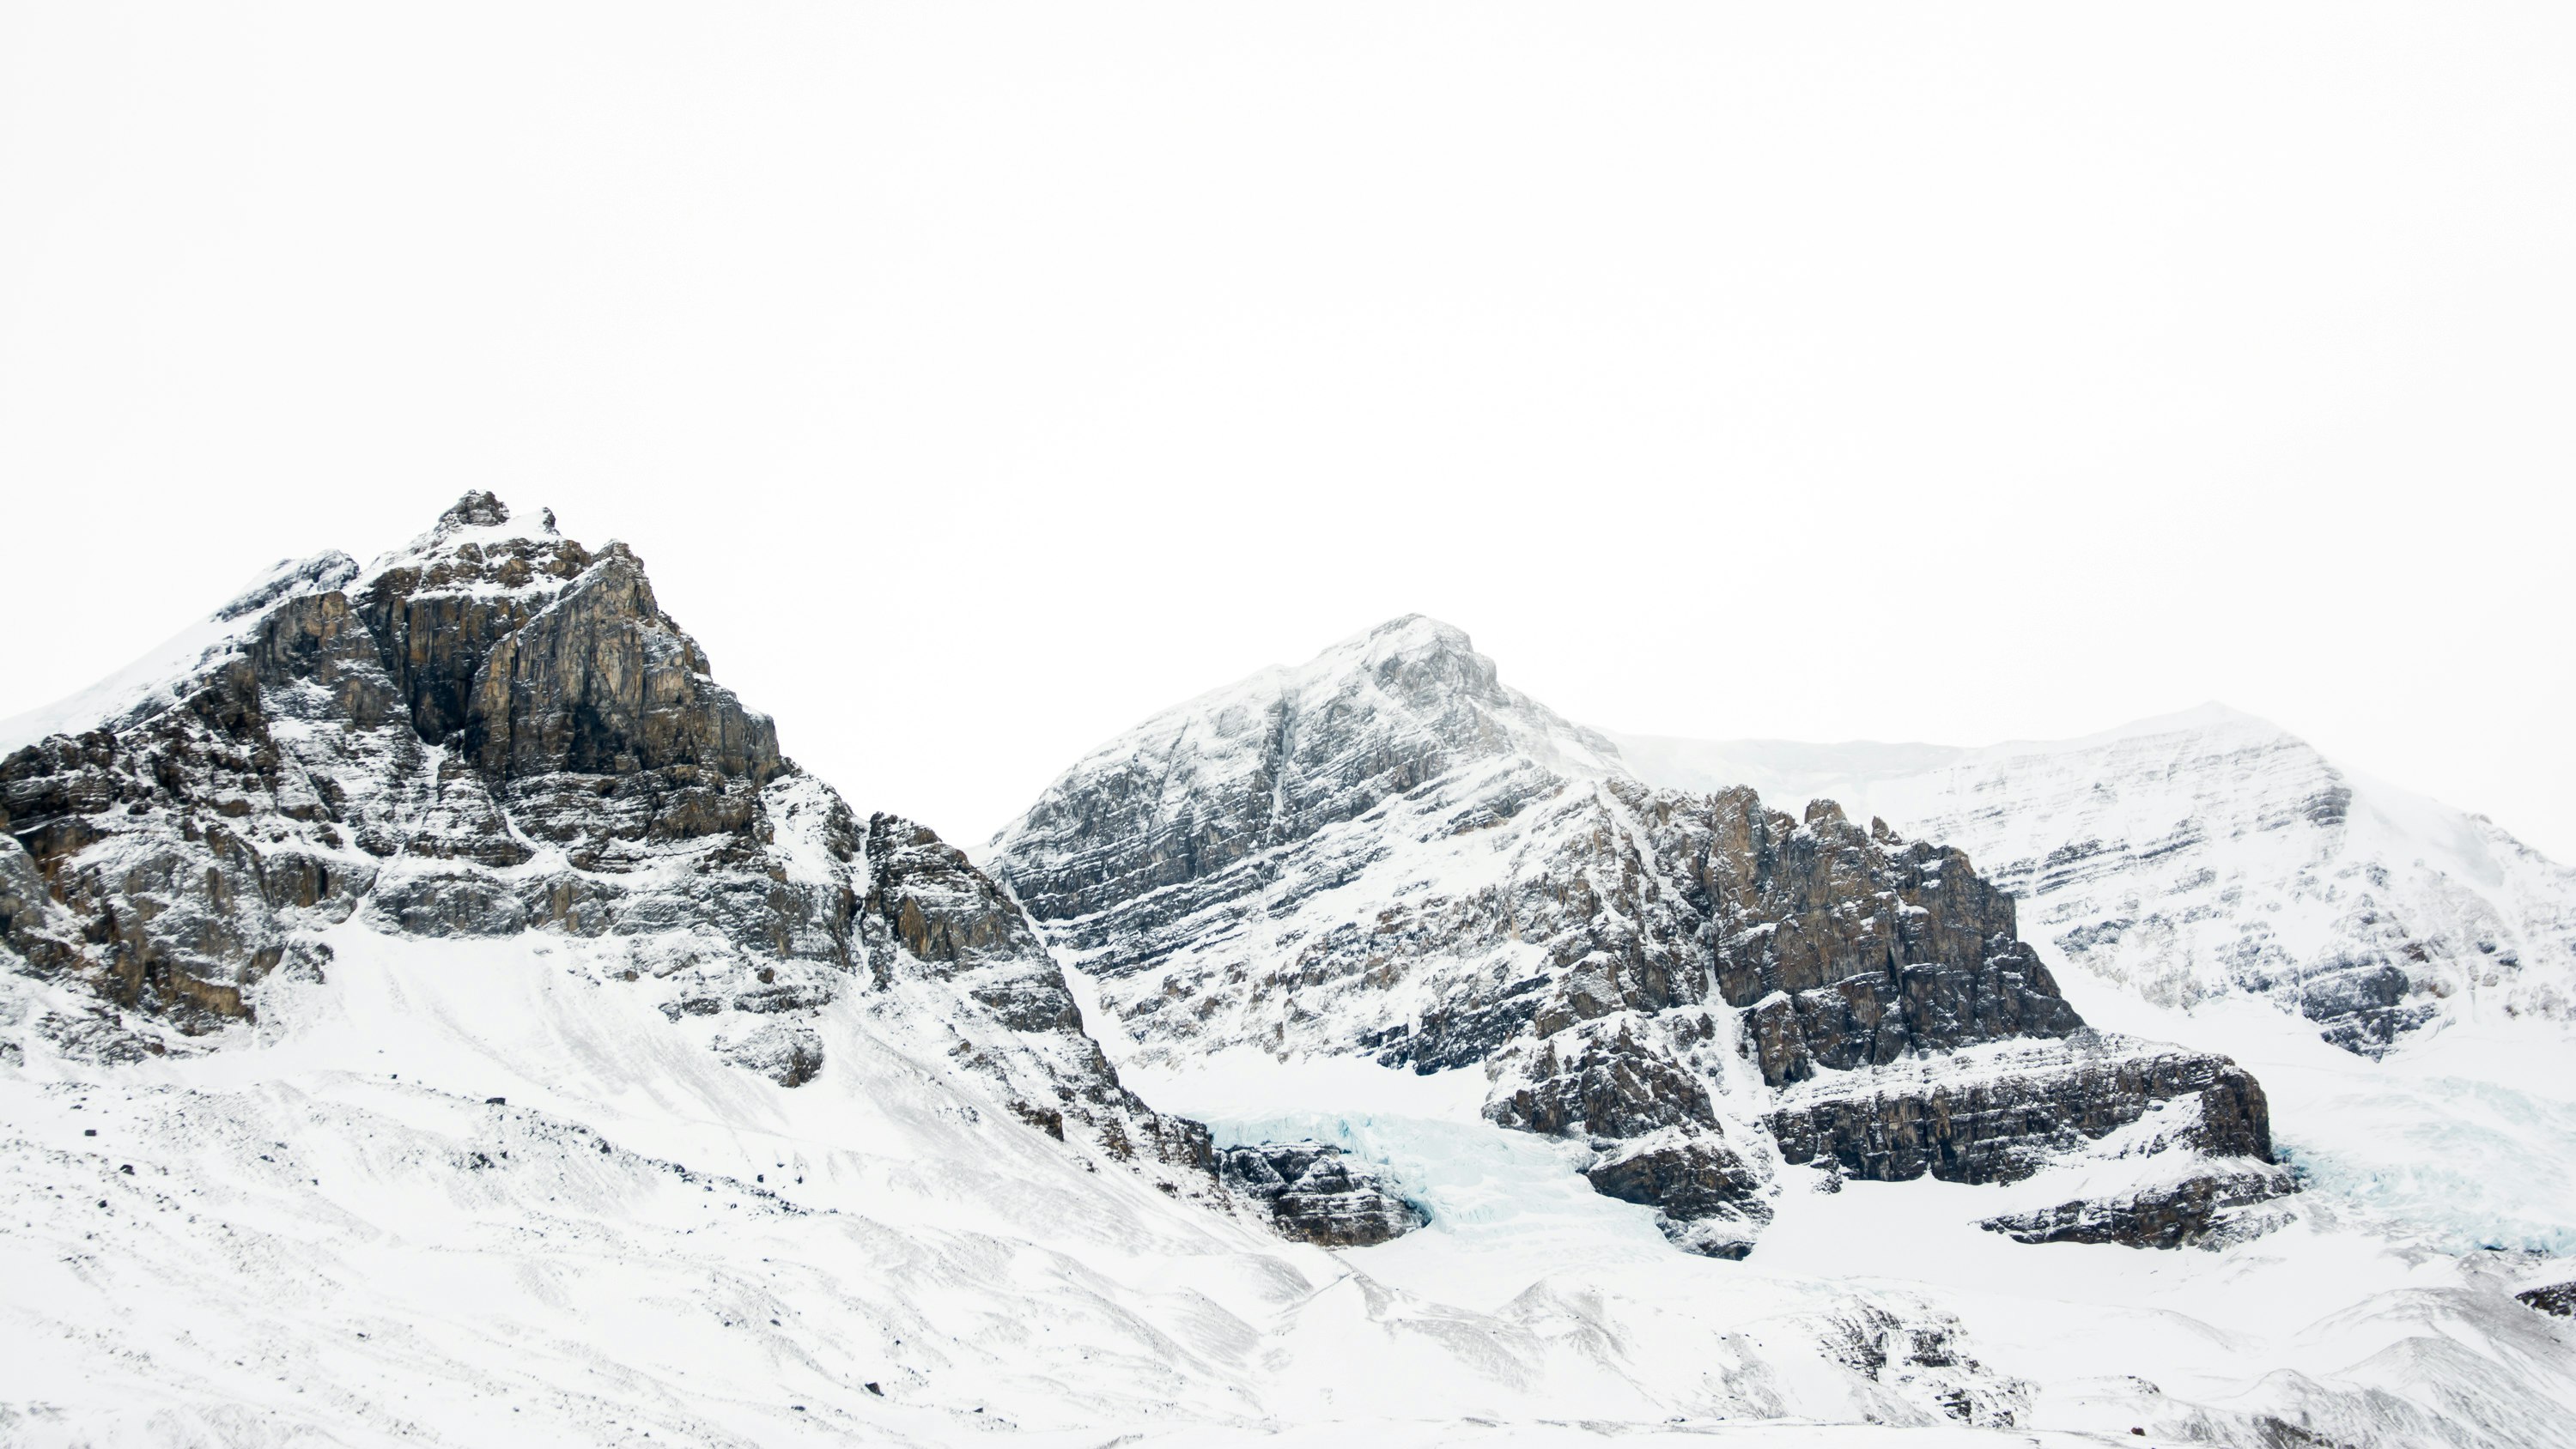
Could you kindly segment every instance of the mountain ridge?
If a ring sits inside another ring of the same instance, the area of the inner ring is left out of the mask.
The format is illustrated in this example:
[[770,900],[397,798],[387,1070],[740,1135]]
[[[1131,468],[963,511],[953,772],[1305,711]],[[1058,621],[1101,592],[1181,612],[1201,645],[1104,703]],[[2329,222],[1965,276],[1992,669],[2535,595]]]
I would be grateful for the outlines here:
[[[2496,1010],[2576,1017],[2576,873],[2523,844],[2482,815],[2458,810],[2335,764],[2287,729],[2225,706],[2207,705],[2077,738],[1892,756],[1875,746],[1802,746],[1613,736],[1643,773],[1679,783],[1732,773],[1784,791],[1833,790],[1859,811],[1957,843],[2029,901],[2048,943],[2074,960],[2172,1005],[2244,990],[2298,1010],[2341,1046],[2374,1053],[2495,998]],[[2014,800],[2013,812],[1979,803]]]
[[[1415,623],[1355,655],[1361,681],[1311,680],[1185,738],[1105,803],[1187,806],[1187,822],[1072,853],[1169,921],[1078,915],[1096,949],[1058,952],[992,872],[904,816],[861,812],[791,761],[656,604],[632,555],[510,529],[498,499],[469,494],[445,543],[271,576],[142,715],[41,739],[0,766],[0,1277],[0,1435],[30,1443],[591,1443],[1340,1442],[1913,1444],[2162,1442],[2477,1449],[2543,1441],[2576,1405],[2549,1251],[2466,1252],[2354,1225],[2383,1186],[2299,1141],[2300,1194],[2266,1156],[2255,1076],[2283,1068],[2302,1112],[2374,1062],[2256,1033],[2244,1063],[2058,1020],[2073,1003],[2017,931],[2017,907],[1955,851],[1819,808],[1792,817],[1740,790],[1690,799],[1613,776],[1593,733],[1521,702],[1457,632]],[[1188,980],[1134,1048],[1116,1011],[1174,946],[1314,954],[1268,993]],[[1459,997],[1431,991],[1421,969],[1467,921],[1533,969]],[[2479,1098],[2503,1150],[2574,1162],[2522,1096]],[[2503,1180],[2436,1077],[2423,1100],[2486,1187]],[[1261,1047],[1271,1031],[1344,1050],[1282,1064]],[[1117,821],[1066,795],[1056,823],[1073,836]],[[1257,1061],[1232,1105],[1189,1085]]]
[[[1821,800],[1798,821],[1739,789],[1703,796],[1653,791],[1631,777],[1610,741],[1508,688],[1462,630],[1412,614],[1161,713],[1087,754],[989,847],[996,874],[1066,949],[1147,1056],[1251,1046],[1276,1054],[1357,1053],[1424,1072],[1477,1065],[1495,1080],[1485,1114],[1497,1124],[1590,1143],[1598,1190],[1656,1206],[1677,1244],[1733,1256],[1752,1251],[1785,1167],[1825,1159],[1864,1177],[2022,1178],[2059,1154],[2182,1099],[2204,1126],[2172,1136],[2264,1167],[2270,1154],[2262,1091],[2230,1063],[2090,1075],[2068,1054],[2006,1083],[1883,1093],[1866,1069],[1991,1039],[2074,1037],[2084,1025],[2014,931],[2013,906],[1952,851],[1858,827]],[[1765,1104],[1820,1069],[1854,1093],[1792,1123]],[[2148,1049],[2084,1031],[2082,1051],[2145,1063]]]
[[796,1089],[830,1068],[817,1015],[841,997],[918,982],[957,1029],[968,1063],[1011,1092],[1022,1116],[1062,1140],[1069,1126],[1118,1160],[1143,1162],[1176,1188],[1221,1201],[1204,1129],[1145,1108],[1089,1039],[1060,973],[1015,907],[956,850],[913,822],[881,813],[866,821],[779,751],[775,725],[713,679],[703,651],[658,607],[639,558],[615,541],[593,553],[543,522],[523,530],[493,494],[467,493],[420,536],[362,569],[339,553],[276,568],[170,649],[79,700],[114,712],[78,735],[52,734],[0,758],[0,938],[26,966],[6,980],[88,988],[28,1005],[30,1035],[6,1043],[15,1065],[41,1053],[126,1062],[226,1045],[274,988],[327,978],[344,923],[399,937],[473,941],[539,933],[598,943],[619,978],[725,1062]]

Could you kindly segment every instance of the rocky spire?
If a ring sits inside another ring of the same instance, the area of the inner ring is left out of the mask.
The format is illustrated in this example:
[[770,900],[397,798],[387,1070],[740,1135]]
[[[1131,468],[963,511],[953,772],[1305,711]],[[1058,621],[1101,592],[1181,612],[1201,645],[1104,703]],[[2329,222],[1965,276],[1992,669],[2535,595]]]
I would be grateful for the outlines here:
[[448,535],[468,528],[485,529],[502,527],[510,520],[509,510],[496,495],[488,491],[471,491],[462,496],[441,515],[435,527],[437,534]]

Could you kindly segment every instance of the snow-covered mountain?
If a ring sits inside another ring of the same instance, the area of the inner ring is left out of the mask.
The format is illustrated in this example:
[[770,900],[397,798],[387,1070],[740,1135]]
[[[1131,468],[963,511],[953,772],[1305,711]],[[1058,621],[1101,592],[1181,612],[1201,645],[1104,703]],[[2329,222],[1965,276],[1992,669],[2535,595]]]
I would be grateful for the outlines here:
[[[2568,1244],[2465,1253],[2387,1195],[2427,1155],[2385,1130],[2355,1143],[2290,1125],[2377,1072],[2454,1132],[2463,1180],[2576,1163],[2576,1110],[2540,1093],[2481,1098],[2473,1120],[2428,1057],[2371,1062],[2225,1014],[2136,1012],[2121,1036],[2077,1024],[2130,1000],[2077,995],[2013,930],[2013,905],[1945,847],[1635,781],[1610,743],[1507,691],[1455,631],[1413,620],[1305,671],[1273,671],[1174,735],[1085,762],[1103,788],[1051,816],[1061,880],[1020,882],[1096,976],[1066,971],[1012,893],[920,824],[856,812],[780,752],[778,729],[726,691],[621,546],[593,551],[471,494],[420,539],[366,567],[339,555],[285,566],[146,662],[0,735],[0,1444],[1209,1444],[1929,1446],[2151,1444],[2543,1445],[2576,1411],[2576,1332],[2513,1299],[2567,1279]],[[2259,1071],[2307,1190],[2264,1160]],[[1147,1010],[1132,986],[1157,971],[1175,1004]],[[2170,1025],[2233,1037],[2159,1049]],[[1742,1261],[1675,1250],[1751,1245]]]
[[415,542],[362,569],[343,554],[283,564],[140,669],[41,719],[44,729],[104,707],[81,733],[47,733],[0,762],[0,935],[25,968],[0,979],[22,1031],[0,1047],[15,1065],[53,1056],[114,1064],[226,1044],[282,989],[328,978],[345,925],[408,940],[508,939],[536,932],[584,943],[583,969],[630,984],[680,1031],[726,1060],[794,1088],[829,1065],[816,1013],[859,988],[932,992],[970,1061],[1061,1136],[1066,1120],[1122,1157],[1136,1144],[1194,1181],[1211,1164],[1202,1133],[1156,1116],[1125,1092],[1082,1027],[1064,980],[1021,916],[964,857],[912,822],[882,815],[862,824],[832,791],[779,754],[774,726],[713,680],[699,647],[658,609],[639,559],[617,542],[594,553],[543,524],[523,532],[491,494],[468,494]]
[[1856,815],[1957,846],[2023,904],[2024,928],[2075,962],[2156,1002],[2180,1007],[2237,991],[2271,998],[2316,1021],[2329,1039],[2354,1051],[2378,1052],[2425,1025],[2525,1016],[2576,1019],[2576,872],[2531,850],[2489,821],[2338,767],[2301,739],[2263,720],[2214,705],[2074,740],[1963,748],[1619,737],[1620,758],[1643,779],[1695,791],[1746,784],[1778,799],[1834,798]]
[[[2265,997],[2234,993],[2197,1014],[2171,1009],[2076,964],[2079,992],[2059,988],[2053,940],[2024,944],[2014,896],[1932,829],[1857,828],[1818,782],[1922,770],[1949,757],[1929,747],[1881,747],[1856,766],[1830,758],[1788,781],[1728,765],[1678,777],[1672,756],[1575,725],[1508,687],[1454,627],[1409,617],[1162,713],[1081,759],[988,848],[993,868],[1061,945],[1130,1073],[1232,1137],[1316,1130],[1329,1083],[1352,1083],[1349,1108],[1320,1120],[1432,1202],[1432,1228],[1381,1251],[1399,1258],[1440,1240],[1457,1145],[1386,1081],[1389,1067],[1443,1082],[1444,1121],[1471,1114],[1553,1145],[1603,1196],[1646,1203],[1680,1246],[1813,1269],[1815,1203],[1864,1196],[1890,1217],[1883,1271],[1918,1282],[1965,1258],[1952,1222],[2063,1256],[2069,1243],[2201,1244],[2228,1264],[2295,1263],[2357,1291],[2388,1253],[2455,1284],[2499,1268],[2527,1284],[2561,1272],[2576,1195],[2576,1131],[2560,1036],[2451,1034],[2443,1051],[2380,1063],[2332,1049]],[[2244,1301],[2169,1302],[2199,1331],[2247,1350],[2235,1395],[2342,1384],[2247,1442],[2550,1438],[2536,1423],[2507,1430],[2464,1398],[2499,1370],[2451,1358],[2464,1339],[2395,1329],[2396,1304],[2367,1291],[2299,1332],[2377,1321],[2411,1365],[2345,1363],[2323,1378],[2256,1347]],[[2282,1127],[2304,1194],[2277,1196],[2262,1088],[2227,1053],[2289,1083],[2295,1121]],[[2055,1282],[2060,1260],[1994,1263],[1992,1282]],[[2013,1313],[2044,1321],[2052,1289],[2015,1287]],[[1580,1235],[1538,1234],[1553,1262],[1585,1256]],[[1806,805],[1800,819],[1765,809],[1747,779]],[[2233,1432],[2210,1419],[2156,1431],[2226,1443]],[[1469,1190],[1456,1211],[1492,1213],[1491,1195]],[[2455,1406],[2417,1419],[2394,1400]]]
[[1470,1067],[1488,1076],[1490,1121],[1587,1145],[1598,1190],[1655,1208],[1676,1243],[1726,1257],[1751,1252],[1794,1166],[1875,1180],[2020,1181],[2117,1135],[2141,1182],[2065,1209],[2043,1236],[2181,1244],[2264,1220],[2244,1211],[2287,1190],[2271,1159],[2267,1102],[2257,1082],[2228,1060],[2090,1031],[2016,929],[2014,903],[1943,846],[1860,829],[1825,802],[1792,820],[1740,788],[1705,795],[1640,786],[1609,743],[1507,687],[1455,627],[1411,616],[1157,716],[1079,762],[994,844],[994,867],[1090,978],[1145,1062],[1245,1047],[1283,1056],[1356,1053],[1422,1073]]

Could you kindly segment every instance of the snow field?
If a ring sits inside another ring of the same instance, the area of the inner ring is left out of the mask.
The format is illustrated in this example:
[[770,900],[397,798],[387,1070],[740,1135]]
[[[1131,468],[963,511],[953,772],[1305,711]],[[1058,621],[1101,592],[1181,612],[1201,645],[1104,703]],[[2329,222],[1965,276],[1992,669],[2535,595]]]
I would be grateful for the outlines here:
[[[1761,1412],[1938,1423],[1939,1415],[1853,1377],[1786,1332],[1776,1372],[1749,1347],[1723,1371],[1671,1378],[1666,1356],[1623,1341],[1615,1306],[1552,1290],[1492,1312],[1379,1279],[1369,1259],[1285,1244],[1028,1129],[942,1062],[935,1024],[855,997],[827,1010],[825,1073],[793,1093],[721,1064],[695,1039],[723,1022],[665,1021],[647,984],[619,981],[601,942],[406,940],[339,931],[326,982],[268,984],[254,1038],[205,1055],[103,1071],[42,1058],[0,1073],[0,1342],[0,1440],[13,1444],[951,1444],[1005,1430],[1088,1444],[1131,1433],[1174,1444],[1303,1424],[1338,1424],[1367,1442],[1439,1442],[1468,1420],[1485,1443],[1556,1443],[1683,1418],[1692,1427]],[[1677,1261],[1635,1211],[1584,1194],[1536,1140],[1505,1143],[1480,1212],[1468,1180],[1500,1133],[1452,1118],[1419,1140],[1450,1139],[1455,1180],[1430,1180],[1448,1219],[1528,1244],[1536,1208],[1507,1209],[1517,1183],[1544,1178],[1570,1216],[1619,1214],[1638,1263]]]
[[[2576,1336],[2508,1297],[2549,1264],[2522,1254],[2454,1254],[2459,1212],[2484,1213],[2505,1193],[2535,1216],[2556,1211],[2552,1175],[2518,1179],[2502,1156],[2437,1170],[2408,1126],[2458,1098],[2453,1078],[2413,1079],[2406,1062],[2374,1063],[2327,1046],[2296,1019],[2249,1001],[2239,1015],[2206,1019],[2139,1006],[2118,1027],[2238,1054],[2274,1089],[2279,1128],[2310,1186],[2281,1208],[2287,1226],[2219,1252],[2019,1243],[1975,1226],[1982,1217],[2078,1197],[2127,1172],[2115,1134],[2100,1153],[2009,1187],[1851,1182],[1825,1193],[1822,1174],[1790,1168],[1774,1221],[1752,1258],[1734,1264],[1678,1255],[1660,1241],[1646,1210],[1597,1197],[1577,1175],[1582,1152],[1478,1122],[1483,1082],[1474,1070],[1424,1078],[1349,1059],[1273,1063],[1255,1053],[1225,1052],[1188,1068],[1138,1067],[1128,1074],[1152,1099],[1211,1120],[1222,1141],[1315,1136],[1377,1164],[1434,1214],[1429,1227],[1389,1244],[1339,1255],[1378,1282],[1585,1339],[1653,1382],[1706,1384],[1713,1401],[1811,1405],[1839,1390],[1854,1421],[1888,1407],[1816,1361],[1815,1345],[1876,1307],[1909,1324],[1951,1327],[1945,1355],[1974,1360],[1976,1372],[1920,1370],[1933,1393],[1969,1386],[2015,1403],[2020,1425],[2123,1437],[2132,1426],[2194,1442],[2262,1442],[2247,1425],[2265,1415],[2335,1426],[2354,1443],[2551,1444],[2552,1425],[2576,1420]],[[2443,1203],[2443,1179],[2490,1184],[2461,1203]],[[2507,1102],[2564,1106],[2492,1084]],[[2500,1058],[2541,1067],[2544,1051]],[[2089,981],[2083,1010],[2111,988]]]

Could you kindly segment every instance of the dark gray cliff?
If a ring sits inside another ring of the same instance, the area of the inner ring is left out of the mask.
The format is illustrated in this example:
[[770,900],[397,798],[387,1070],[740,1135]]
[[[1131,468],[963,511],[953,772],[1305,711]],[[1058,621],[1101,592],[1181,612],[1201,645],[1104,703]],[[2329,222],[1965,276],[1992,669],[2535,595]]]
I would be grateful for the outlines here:
[[44,1048],[107,1061],[201,1046],[257,1013],[264,990],[323,975],[350,929],[429,939],[547,933],[574,942],[727,1060],[791,1088],[832,1070],[820,1012],[852,993],[939,1025],[960,1064],[999,1086],[1015,1113],[1053,1135],[1176,1169],[1218,1196],[1204,1127],[1153,1113],[1124,1088],[1088,1033],[1049,951],[1005,894],[927,829],[886,815],[865,822],[780,753],[775,726],[714,680],[704,651],[661,610],[639,559],[621,543],[591,551],[544,525],[524,532],[491,494],[475,493],[450,508],[429,533],[366,570],[340,554],[283,566],[201,626],[202,646],[80,732],[39,738],[0,761],[0,968],[53,989],[26,1026]]
[[2531,849],[2488,820],[2346,772],[2310,743],[2270,722],[2215,703],[2074,740],[2012,742],[1983,748],[1630,738],[1622,744],[1643,779],[1693,789],[1744,781],[1783,801],[1839,792],[1857,819],[1878,813],[1908,836],[1958,845],[2021,904],[2021,930],[2071,963],[2160,1005],[2182,1008],[2215,996],[2256,995],[2313,1020],[2324,1039],[2361,1055],[2380,1056],[2425,1028],[2470,1010],[2563,1019],[2576,1015],[2576,872]]
[[[1073,950],[1145,1053],[1164,1058],[1245,1045],[1281,1055],[1361,1053],[1424,1073],[1477,1066],[1493,1080],[1486,1114],[1500,1125],[1588,1142],[1599,1191],[1656,1207],[1668,1235],[1696,1251],[1740,1256],[1767,1219],[1774,1167],[1829,1155],[1864,1176],[2010,1181],[2179,1099],[2208,1120],[2187,1150],[2268,1160],[2268,1118],[2252,1079],[2221,1059],[2159,1051],[2089,1033],[2034,950],[2019,937],[2014,902],[1954,850],[1853,824],[1828,802],[1790,817],[1741,788],[1706,794],[1654,789],[1629,778],[1610,743],[1508,689],[1455,628],[1410,616],[1348,641],[1299,669],[1273,669],[1160,716],[1087,756],[996,841],[994,867],[1052,936]],[[1993,1082],[1925,1086],[1893,1068],[2016,1041],[2034,1045]]]
[[2070,1201],[2040,1210],[1985,1219],[1980,1226],[2026,1243],[2115,1243],[2136,1247],[2220,1247],[2266,1230],[2274,1221],[2256,1209],[2289,1191],[2282,1174],[2261,1172],[2221,1172],[2194,1177],[2167,1190],[2100,1201]]
[[2521,1291],[2515,1295],[2516,1300],[2540,1312],[2562,1317],[2576,1318],[2576,1280]]
[[1365,1247],[1387,1242],[1428,1222],[1427,1215],[1404,1199],[1370,1166],[1350,1159],[1339,1147],[1313,1141],[1232,1146],[1220,1152],[1220,1175],[1230,1191],[1263,1205],[1281,1236],[1326,1247]]
[[769,841],[762,790],[790,772],[770,724],[707,676],[703,653],[656,605],[639,561],[618,543],[596,554],[552,534],[506,535],[507,512],[489,495],[468,495],[421,540],[367,577],[342,556],[313,561],[228,607],[241,631],[127,717],[34,743],[0,761],[0,820],[83,930],[81,962],[117,1003],[193,1032],[252,1012],[242,993],[271,969],[324,952],[314,937],[361,907],[384,928],[421,935],[494,935],[549,925],[578,935],[653,935],[681,916],[717,930],[740,957],[847,968],[852,904],[838,892],[785,886],[754,868]]
[[1117,1071],[1091,1036],[1059,966],[1022,911],[960,852],[908,818],[879,813],[868,824],[864,852],[866,890],[859,934],[866,944],[867,966],[882,987],[894,988],[906,980],[943,987],[974,1005],[981,1032],[952,1023],[963,1063],[1011,1087],[1010,1110],[1061,1141],[1071,1128],[1118,1160],[1141,1158],[1212,1176],[1217,1167],[1208,1129],[1196,1121],[1154,1112],[1120,1081]]

